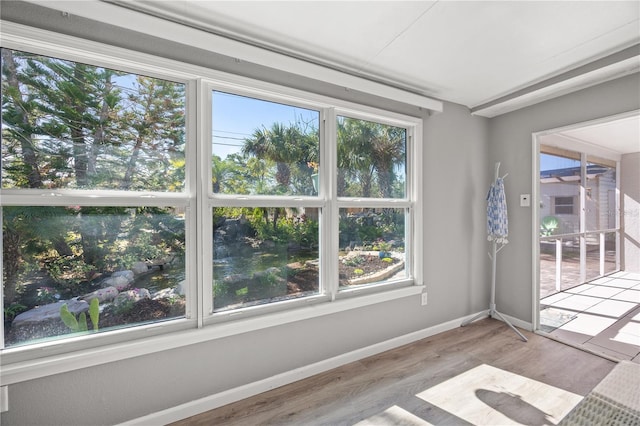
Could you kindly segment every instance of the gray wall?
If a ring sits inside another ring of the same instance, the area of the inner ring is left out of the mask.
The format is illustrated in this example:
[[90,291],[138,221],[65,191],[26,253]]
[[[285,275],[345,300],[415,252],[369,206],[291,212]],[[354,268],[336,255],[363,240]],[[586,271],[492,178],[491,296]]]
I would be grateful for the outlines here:
[[497,161],[501,161],[501,173],[510,173],[505,182],[509,219],[510,244],[500,252],[497,268],[497,289],[496,300],[498,310],[528,322],[532,322],[532,208],[519,207],[519,194],[532,194],[532,133],[564,126],[640,109],[640,74],[635,74],[621,78],[500,116],[491,120],[489,128],[489,150],[488,154],[489,166]]
[[[422,266],[429,296],[429,304],[423,308],[418,297],[404,298],[359,309],[177,349],[43,378],[9,386],[9,411],[1,415],[1,425],[81,425],[118,423],[274,375],[486,309],[489,296],[484,217],[486,187],[490,178],[488,170],[488,119],[470,116],[467,107],[446,103],[443,113],[429,117],[417,108],[297,77],[243,63],[239,72],[329,95],[409,114],[425,116],[424,144],[425,233],[426,249]],[[50,13],[34,6],[3,1],[2,18],[78,34],[88,33],[117,44],[130,40],[140,45],[140,37],[123,30],[113,31],[77,18],[61,22],[60,13]],[[226,58],[194,51],[188,47],[165,49],[165,43],[145,38],[147,50],[171,52],[182,55],[182,59],[222,69],[235,66]]]
[[187,347],[53,376],[9,386],[9,411],[1,415],[2,425],[81,425],[118,423],[258,380],[318,361],[486,309],[488,301],[488,267],[484,229],[485,188],[489,178],[485,165],[487,161],[487,120],[470,116],[467,108],[446,103],[445,112],[426,119],[425,142],[425,226],[426,247],[423,265],[430,303],[423,308],[418,297],[405,298],[364,308],[236,336]]
[[621,228],[622,240],[621,261],[625,271],[631,272],[640,273],[640,152],[623,155],[621,161],[621,173],[620,180],[622,220]]

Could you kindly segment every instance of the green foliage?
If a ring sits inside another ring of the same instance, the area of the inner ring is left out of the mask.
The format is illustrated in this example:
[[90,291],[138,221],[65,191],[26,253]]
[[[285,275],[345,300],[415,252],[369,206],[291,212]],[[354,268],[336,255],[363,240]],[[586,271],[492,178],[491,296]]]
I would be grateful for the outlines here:
[[89,314],[93,327],[93,331],[98,331],[99,317],[100,313],[99,308],[99,303],[98,299],[95,298],[91,300],[89,310]]
[[383,262],[388,263],[393,263],[393,259],[389,257],[385,257],[381,259]]
[[363,264],[366,260],[363,256],[359,255],[355,255],[357,256],[349,256],[342,260],[342,263],[346,265],[346,266],[350,266],[352,267],[357,266]]
[[353,273],[356,275],[360,275],[364,274],[364,271],[362,269],[356,268],[358,269],[354,269]]
[[[83,312],[79,314],[78,319],[69,311],[66,303],[62,305],[60,312],[60,316],[64,324],[73,332],[83,332],[88,331],[88,328],[86,314]],[[99,303],[98,299],[92,299],[89,308],[89,315],[91,319],[94,331],[98,331],[99,313]]]
[[54,289],[50,287],[41,287],[36,290],[36,294],[35,298],[37,303],[42,305],[47,304],[54,303],[57,299],[56,295],[59,297]]
[[125,299],[116,305],[112,305],[111,309],[113,310],[114,314],[118,315],[122,315],[126,314],[130,312],[134,309],[135,305],[135,301],[131,299]]
[[386,253],[390,252],[392,247],[390,243],[381,240],[377,242],[376,242],[374,246],[374,250],[377,250],[381,252]]
[[548,236],[553,235],[559,226],[559,220],[554,216],[547,216],[543,218],[540,228],[540,236]]
[[27,311],[28,307],[19,303],[13,303],[4,309],[4,320],[9,322],[13,321],[14,318],[20,314]]

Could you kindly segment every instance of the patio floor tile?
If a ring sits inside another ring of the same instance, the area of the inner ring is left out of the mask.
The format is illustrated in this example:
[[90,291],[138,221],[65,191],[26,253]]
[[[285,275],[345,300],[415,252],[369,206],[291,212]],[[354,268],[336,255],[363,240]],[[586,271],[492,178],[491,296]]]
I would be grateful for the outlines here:
[[618,318],[624,316],[635,309],[637,305],[634,303],[616,300],[612,300],[608,299],[601,302],[585,310],[585,312],[601,315],[613,318]]
[[596,286],[591,284],[583,284],[570,289],[569,289],[565,291],[566,293],[577,294],[578,294],[590,289],[596,288]]
[[562,326],[556,331],[565,331],[577,333],[585,335],[591,338],[602,332],[616,322],[616,318],[609,318],[598,315],[594,315],[585,313],[578,313],[576,318]]
[[583,311],[593,306],[602,301],[601,298],[580,295],[571,295],[568,297],[557,301],[550,304],[552,306],[565,309],[573,310],[579,312]]
[[[559,340],[585,349],[612,359],[626,359],[640,364],[640,274],[621,271],[571,288],[566,288],[566,282],[562,291],[557,293],[547,285],[543,293],[541,286],[541,294],[549,294],[540,303],[540,330]],[[548,318],[543,318],[543,309],[567,313],[569,321],[556,321],[550,326],[543,323],[543,319],[548,322]],[[557,326],[556,330],[551,326]]]
[[594,286],[590,289],[586,289],[586,290],[580,293],[581,294],[586,296],[590,296],[604,298],[610,298],[625,290],[621,288],[617,287],[611,287],[604,285],[600,285],[598,286]]
[[628,279],[621,278],[617,278],[604,283],[603,285],[611,287],[615,287],[624,288],[628,289],[634,287],[640,283],[639,281]]
[[541,305],[551,305],[551,304],[567,298],[571,295],[567,293],[562,292],[564,293],[559,293],[549,296],[545,298],[540,301]]
[[614,296],[612,296],[612,299],[640,304],[640,290],[628,289],[630,290],[625,290],[619,293]]

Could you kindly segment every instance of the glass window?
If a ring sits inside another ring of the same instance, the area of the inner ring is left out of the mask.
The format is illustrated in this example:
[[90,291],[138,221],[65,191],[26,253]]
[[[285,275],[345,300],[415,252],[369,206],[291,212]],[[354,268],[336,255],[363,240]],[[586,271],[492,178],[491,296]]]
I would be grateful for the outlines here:
[[573,205],[574,207],[574,197],[554,197],[554,210],[555,214],[563,214],[572,215],[574,212]]
[[3,230],[3,263],[5,318],[5,345],[9,347],[51,337],[86,331],[107,331],[111,329],[185,316],[185,221],[180,209],[148,207],[7,206],[2,208]]
[[2,78],[2,188],[81,189],[113,189],[120,190],[178,192],[183,191],[185,186],[185,85],[170,81],[7,49],[2,49],[3,71]]
[[[375,285],[411,285],[415,272],[410,266],[418,237],[412,235],[417,190],[410,166],[419,147],[411,139],[421,120],[320,97],[307,99],[284,88],[272,91],[203,80],[173,64],[165,71],[140,64],[127,71],[99,65],[99,54],[66,53],[78,61],[2,48],[2,122],[0,214],[2,220],[4,348],[16,361],[41,357],[34,344],[80,336],[51,350],[57,354],[111,342],[234,319],[234,310],[242,309],[256,314],[349,296],[339,291]],[[195,140],[196,117],[209,117],[211,135]],[[211,92],[210,105],[207,97],[191,98],[199,81]],[[162,327],[144,327],[167,321]]]
[[[183,196],[186,186],[186,84],[168,80],[8,49],[2,49],[2,204],[0,210],[2,221],[4,340],[6,348],[48,340],[159,322],[186,317],[187,209],[191,203]],[[162,192],[160,201],[153,193]],[[56,190],[46,194],[41,190]]]
[[319,294],[319,233],[317,208],[240,208],[227,207],[213,209],[213,294],[214,312]]
[[585,223],[587,231],[598,230],[615,229],[616,225],[616,171],[615,162],[597,159],[592,157],[588,157],[586,167],[587,182],[586,191],[586,208]]
[[346,208],[340,210],[340,222],[339,282],[341,289],[366,284],[377,284],[387,281],[407,277],[405,261],[405,209],[379,208]]
[[338,155],[337,196],[342,197],[392,198],[406,198],[406,167],[407,133],[406,129],[369,121],[341,116],[337,116],[337,151]]
[[227,194],[275,195],[318,195],[319,142],[319,111],[216,91],[214,91],[212,105],[213,112],[212,119],[212,187],[214,193]]

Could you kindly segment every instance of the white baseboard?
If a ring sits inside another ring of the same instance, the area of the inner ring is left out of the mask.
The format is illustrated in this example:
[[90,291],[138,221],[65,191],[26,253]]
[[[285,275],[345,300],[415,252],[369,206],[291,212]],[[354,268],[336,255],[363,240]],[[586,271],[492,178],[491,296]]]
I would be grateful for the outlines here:
[[[174,407],[121,423],[120,426],[149,425],[167,424],[211,410],[267,391],[329,370],[371,356],[459,327],[463,321],[472,318],[477,314],[467,316],[453,320],[353,351],[264,379],[179,405]],[[527,323],[508,317],[510,321],[519,326]]]

